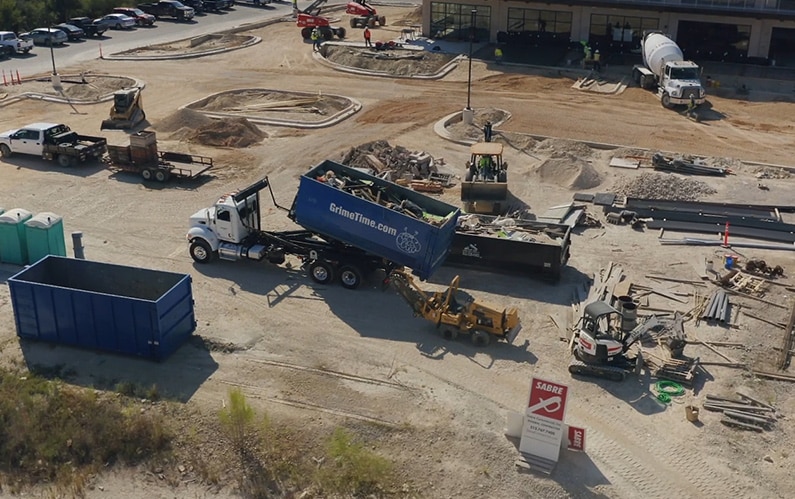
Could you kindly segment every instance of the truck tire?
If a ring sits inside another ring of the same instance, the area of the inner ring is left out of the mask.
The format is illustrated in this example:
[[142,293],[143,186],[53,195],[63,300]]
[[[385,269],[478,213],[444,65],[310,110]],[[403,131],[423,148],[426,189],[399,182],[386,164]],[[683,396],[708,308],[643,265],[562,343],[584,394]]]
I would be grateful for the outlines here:
[[490,342],[490,335],[483,331],[477,330],[472,332],[471,336],[471,340],[474,346],[481,348],[488,346]]
[[362,281],[362,273],[358,268],[352,265],[346,265],[341,268],[339,278],[342,286],[347,289],[354,289],[358,288]]
[[310,264],[309,270],[310,278],[318,284],[328,284],[333,280],[334,274],[333,266],[328,262],[320,260],[316,260]]
[[59,165],[65,168],[72,167],[75,163],[75,159],[72,157],[64,154],[60,154],[57,158]]
[[321,32],[321,37],[326,41],[331,41],[335,35],[335,31],[330,28],[323,28]]
[[311,28],[306,27],[302,29],[301,32],[302,39],[306,40],[310,39],[312,30]]
[[5,144],[0,144],[0,154],[3,158],[7,158],[11,157],[12,153],[11,149]]
[[450,328],[449,327],[444,329],[443,328],[442,335],[445,340],[452,341],[456,340],[458,336],[458,332],[456,329]]
[[151,180],[153,175],[152,176],[152,171],[149,169],[145,169],[141,171],[141,175],[144,180]]
[[346,30],[342,27],[338,27],[340,28],[336,28],[336,36],[340,39],[344,39],[346,36]]
[[673,107],[671,103],[670,95],[666,92],[664,92],[661,98],[661,103],[663,107],[667,109],[671,109]]
[[384,16],[379,16],[378,18],[378,22],[381,27],[386,26],[386,17]]
[[209,244],[206,241],[199,239],[192,241],[189,250],[190,254],[194,261],[201,264],[209,263],[213,258],[214,254],[211,249]]

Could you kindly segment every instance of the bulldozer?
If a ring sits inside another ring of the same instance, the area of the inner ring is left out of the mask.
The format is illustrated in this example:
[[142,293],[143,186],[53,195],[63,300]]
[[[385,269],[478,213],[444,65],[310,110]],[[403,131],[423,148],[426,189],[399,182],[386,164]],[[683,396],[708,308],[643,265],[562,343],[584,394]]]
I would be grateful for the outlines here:
[[142,106],[141,88],[137,87],[115,91],[113,95],[114,99],[110,112],[109,118],[103,121],[101,125],[101,130],[112,129],[131,129],[144,121],[146,116]]
[[469,335],[473,345],[484,348],[494,339],[513,343],[521,328],[521,322],[516,308],[499,309],[479,303],[470,296],[459,290],[460,276],[456,276],[446,290],[437,292],[424,291],[415,282],[413,277],[404,271],[398,270],[390,273],[390,283],[411,307],[416,317],[421,317],[433,323],[440,329],[444,338],[448,340],[454,340],[461,334]]
[[470,147],[470,159],[466,164],[465,180],[461,182],[461,200],[467,213],[489,214],[496,215],[501,214],[505,207],[505,203],[508,197],[507,176],[507,164],[503,159],[503,144],[495,142],[477,142]]
[[643,366],[643,359],[640,353],[633,357],[629,355],[630,348],[647,333],[660,325],[659,319],[653,315],[643,322],[636,325],[630,330],[621,312],[603,300],[597,300],[586,305],[581,318],[575,326],[572,341],[572,350],[573,358],[569,365],[569,372],[574,375],[602,378],[614,381],[623,381],[630,372],[639,373]]

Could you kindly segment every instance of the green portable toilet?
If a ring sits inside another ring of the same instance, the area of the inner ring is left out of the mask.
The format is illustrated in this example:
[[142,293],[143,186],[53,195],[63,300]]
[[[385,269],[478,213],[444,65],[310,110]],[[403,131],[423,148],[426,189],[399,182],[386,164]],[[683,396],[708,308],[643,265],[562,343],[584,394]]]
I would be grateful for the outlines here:
[[26,210],[18,208],[0,214],[0,258],[3,263],[9,263],[19,265],[25,265],[29,263],[28,259],[26,241],[24,222],[31,218],[32,214]]
[[25,232],[29,263],[33,263],[48,255],[66,256],[66,250],[62,217],[48,212],[44,212],[36,215],[25,222]]
[[[5,210],[1,207],[0,208],[0,215],[2,215],[3,214]],[[0,262],[2,262],[2,256],[0,252]]]

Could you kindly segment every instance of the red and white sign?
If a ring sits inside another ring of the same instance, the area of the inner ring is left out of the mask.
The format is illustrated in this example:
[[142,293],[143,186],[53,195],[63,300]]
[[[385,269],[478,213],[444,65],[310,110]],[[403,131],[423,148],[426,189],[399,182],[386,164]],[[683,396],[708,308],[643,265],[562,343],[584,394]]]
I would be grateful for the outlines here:
[[565,415],[565,407],[568,388],[567,386],[552,382],[534,378],[532,382],[527,412],[529,412],[562,422]]
[[550,468],[557,462],[564,434],[564,423],[568,386],[537,378],[532,378],[530,394],[525,413],[522,435],[520,442],[520,452],[537,457],[551,464]]
[[586,429],[570,426],[568,428],[568,449],[575,451],[585,451],[585,437]]

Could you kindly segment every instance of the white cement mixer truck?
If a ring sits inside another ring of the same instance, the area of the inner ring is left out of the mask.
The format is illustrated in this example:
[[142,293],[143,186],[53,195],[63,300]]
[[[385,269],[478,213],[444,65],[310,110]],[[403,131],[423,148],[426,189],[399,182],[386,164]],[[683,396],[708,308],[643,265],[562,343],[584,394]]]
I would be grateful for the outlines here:
[[641,42],[641,49],[643,60],[643,65],[634,65],[633,70],[633,78],[642,88],[651,89],[656,88],[662,105],[668,109],[676,105],[685,105],[690,103],[691,97],[698,106],[705,101],[705,92],[700,80],[700,67],[692,61],[685,61],[681,49],[672,39],[660,32],[646,32]]

